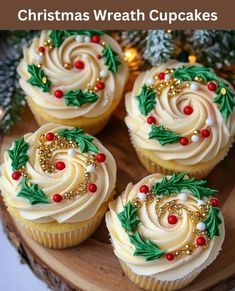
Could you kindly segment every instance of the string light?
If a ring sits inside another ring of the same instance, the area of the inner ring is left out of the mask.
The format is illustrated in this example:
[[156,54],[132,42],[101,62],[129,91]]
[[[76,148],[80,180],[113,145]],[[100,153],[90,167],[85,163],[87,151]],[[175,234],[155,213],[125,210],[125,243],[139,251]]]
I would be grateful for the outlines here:
[[139,67],[141,62],[141,58],[139,54],[137,49],[135,48],[126,48],[124,51],[125,60],[128,64],[131,71],[139,70],[138,69]]
[[189,63],[192,64],[196,63],[197,59],[195,55],[189,55],[188,58]]

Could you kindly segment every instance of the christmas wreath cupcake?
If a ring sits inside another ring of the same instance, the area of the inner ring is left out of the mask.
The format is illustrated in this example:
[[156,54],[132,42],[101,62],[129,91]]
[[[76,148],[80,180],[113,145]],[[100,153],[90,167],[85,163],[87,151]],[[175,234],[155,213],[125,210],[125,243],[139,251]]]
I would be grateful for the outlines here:
[[214,261],[219,253],[224,239],[224,222],[219,207],[219,201],[212,196],[216,190],[205,187],[206,181],[188,177],[185,173],[181,173],[166,177],[161,174],[155,174],[148,176],[135,185],[129,184],[123,194],[109,204],[109,210],[106,214],[106,222],[110,235],[115,254],[118,258],[125,273],[136,285],[147,290],[175,290],[183,288],[195,279],[197,275]]
[[134,85],[133,91],[127,94],[126,99],[126,104],[127,116],[125,120],[129,130],[131,140],[136,150],[140,160],[150,173],[160,172],[164,174],[171,174],[174,172],[186,172],[195,177],[200,178],[205,177],[226,155],[234,139],[235,127],[235,114],[234,110],[235,102],[235,92],[229,84],[217,76],[211,68],[201,66],[175,62],[168,63],[168,64],[154,68],[141,74],[137,79]]
[[98,226],[108,207],[108,202],[113,198],[116,179],[116,164],[111,154],[98,140],[78,128],[71,128],[51,123],[43,126],[34,133],[30,133],[14,141],[12,147],[4,153],[4,162],[1,167],[0,189],[9,212],[14,219],[30,237],[44,246],[58,249],[70,247],[79,244],[90,236]]
[[30,47],[24,50],[24,57],[18,67],[18,72],[20,76],[20,84],[27,96],[27,100],[33,112],[38,123],[42,125],[48,122],[53,122],[61,124],[83,128],[87,132],[94,134],[101,130],[106,124],[113,111],[117,106],[122,96],[124,87],[128,76],[128,67],[125,61],[120,47],[115,40],[101,31],[95,30],[86,31],[84,30],[56,30],[54,31],[42,31],[39,37],[35,37]]

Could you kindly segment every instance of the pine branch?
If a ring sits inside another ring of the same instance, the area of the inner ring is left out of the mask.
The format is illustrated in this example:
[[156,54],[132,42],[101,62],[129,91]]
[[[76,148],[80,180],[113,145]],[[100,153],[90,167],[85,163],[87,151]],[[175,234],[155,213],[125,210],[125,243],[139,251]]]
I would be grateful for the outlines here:
[[20,167],[25,166],[29,158],[27,154],[28,148],[29,147],[27,142],[24,141],[24,138],[20,138],[20,139],[14,141],[12,149],[8,150],[9,157],[11,158],[12,162],[11,166],[14,171],[18,170]]
[[156,103],[156,92],[152,89],[148,87],[145,85],[143,85],[141,91],[141,93],[137,96],[136,97],[139,103],[139,109],[141,113],[145,116],[147,116],[150,111],[152,111]]
[[95,139],[92,136],[85,134],[84,130],[79,128],[74,128],[70,130],[66,129],[64,129],[59,132],[59,135],[65,138],[70,141],[75,141],[80,147],[82,153],[85,153],[89,151],[96,153],[98,153],[98,149],[94,144],[93,146],[92,141]]
[[222,82],[220,82],[218,87],[216,91],[217,95],[214,100],[214,103],[216,103],[220,105],[219,110],[225,120],[225,122],[232,113],[233,113],[233,109],[235,105],[235,95],[234,90],[231,89],[226,83]]
[[110,45],[108,45],[108,46],[104,48],[102,52],[102,56],[104,60],[104,63],[108,68],[111,72],[116,73],[117,73],[118,69],[118,67],[121,63],[118,57],[118,54],[112,49]]
[[213,195],[213,194],[218,191],[213,189],[207,188],[205,187],[206,181],[204,180],[197,180],[196,181],[194,177],[186,179],[185,178],[186,174],[184,173],[176,174],[174,173],[168,180],[166,176],[163,177],[162,181],[154,184],[151,188],[151,192],[154,196],[161,195],[167,196],[172,194],[173,193],[179,193],[183,190],[190,190],[194,196],[198,198],[198,199],[202,199],[205,195],[207,197]]
[[133,207],[130,201],[128,204],[124,206],[124,210],[117,215],[120,221],[123,228],[130,232],[134,232],[134,231],[140,222],[140,221],[138,218],[137,213],[138,209]]
[[30,79],[27,80],[27,82],[34,86],[36,86],[40,88],[42,88],[43,92],[49,92],[50,90],[51,82],[47,77],[44,72],[43,69],[38,67],[34,64],[30,65],[28,65],[28,72],[29,72],[31,76]]
[[65,94],[64,95],[65,101],[67,106],[71,106],[69,105],[81,107],[83,104],[88,103],[93,103],[97,101],[99,97],[96,93],[92,92],[84,92],[80,89],[79,89],[75,91],[70,91]]
[[149,134],[149,139],[156,139],[160,144],[160,145],[164,146],[164,145],[178,142],[180,140],[181,136],[168,130],[165,130],[163,126],[157,126],[153,124],[151,126],[151,130]]
[[24,177],[22,181],[22,186],[20,190],[17,195],[17,197],[21,197],[26,199],[29,200],[29,201],[31,205],[42,204],[46,204],[50,203],[48,198],[41,189],[40,190],[37,184],[32,184],[34,185],[30,186],[27,184],[27,181]]
[[189,66],[187,67],[181,67],[176,69],[173,74],[174,78],[184,81],[192,81],[196,78],[194,77],[198,77],[202,78],[203,81],[207,82],[217,80],[217,78],[212,69],[210,68],[205,67],[201,66]]
[[158,259],[162,257],[166,252],[166,250],[160,250],[155,243],[154,245],[150,239],[146,240],[143,240],[140,236],[138,232],[135,232],[134,235],[129,236],[130,241],[135,247],[134,257],[135,256],[142,256],[147,260],[145,261],[150,261]]
[[209,213],[207,217],[203,222],[205,223],[207,232],[208,232],[210,240],[211,238],[212,240],[214,236],[220,236],[219,226],[222,222],[221,218],[219,217],[220,209],[215,207],[211,207],[209,211]]

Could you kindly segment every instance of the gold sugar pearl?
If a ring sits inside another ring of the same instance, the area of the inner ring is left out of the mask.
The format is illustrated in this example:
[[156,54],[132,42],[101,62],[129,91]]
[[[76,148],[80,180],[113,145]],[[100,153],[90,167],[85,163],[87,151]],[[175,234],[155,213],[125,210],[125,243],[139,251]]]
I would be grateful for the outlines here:
[[187,250],[186,253],[186,255],[192,255],[192,250]]
[[64,64],[64,68],[68,70],[71,69],[72,66],[71,63],[67,62],[65,63]]
[[195,135],[199,135],[200,134],[200,130],[196,130],[193,132]]
[[140,200],[139,202],[138,200],[134,202],[134,207],[136,208],[140,208],[141,205]]

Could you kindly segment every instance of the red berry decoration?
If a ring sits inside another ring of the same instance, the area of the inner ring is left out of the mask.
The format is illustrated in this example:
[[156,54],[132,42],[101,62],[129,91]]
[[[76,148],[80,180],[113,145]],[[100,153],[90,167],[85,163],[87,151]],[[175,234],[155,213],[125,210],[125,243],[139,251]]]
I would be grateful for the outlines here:
[[213,197],[210,201],[212,206],[215,207],[220,207],[220,201],[218,199],[214,198]]
[[184,137],[181,137],[179,141],[181,145],[185,146],[188,145],[189,141],[188,138]]
[[213,91],[215,91],[217,88],[217,84],[214,82],[210,82],[207,84],[208,90]]
[[88,191],[93,193],[97,191],[97,187],[96,184],[90,183],[88,186]]
[[146,185],[142,185],[139,190],[140,190],[141,193],[145,193],[145,194],[149,193],[149,187]]
[[167,253],[165,256],[167,260],[172,261],[174,258],[174,254],[170,253]]
[[165,78],[165,74],[166,73],[163,72],[159,73],[158,77],[161,81],[162,80]]
[[169,215],[168,218],[168,223],[173,225],[177,223],[178,222],[178,218],[174,215]]
[[98,60],[102,59],[102,55],[98,54],[97,57],[97,59],[100,59]]
[[46,134],[46,140],[49,141],[53,141],[54,139],[54,134],[51,132],[50,132]]
[[63,170],[65,167],[65,163],[61,161],[59,162],[57,162],[55,166],[57,170]]
[[95,43],[99,43],[100,41],[100,37],[97,35],[93,35],[91,39],[91,42]]
[[16,171],[17,172],[13,172],[12,174],[12,178],[13,180],[17,180],[21,177],[21,173]]
[[96,160],[101,163],[105,161],[106,159],[106,155],[103,153],[99,153],[98,155],[97,153]]
[[203,237],[197,237],[196,242],[197,245],[200,246],[204,246],[206,243],[206,239]]
[[57,98],[62,98],[63,96],[63,91],[61,90],[58,90],[54,91],[54,96]]
[[201,131],[201,133],[202,137],[206,138],[210,136],[210,131],[207,129],[205,129]]
[[155,125],[156,121],[155,117],[151,116],[150,115],[147,119],[147,123],[149,124],[153,124],[154,123]]
[[104,89],[105,85],[103,82],[98,82],[96,86],[98,89],[99,90],[100,90]]
[[80,70],[84,69],[84,62],[80,61],[76,61],[74,64],[75,68]]
[[193,108],[190,106],[186,106],[183,111],[184,111],[184,114],[189,115],[191,115],[193,112]]
[[41,53],[45,53],[45,48],[41,46],[41,47],[38,48],[38,51]]
[[53,197],[53,201],[57,203],[61,202],[62,200],[62,196],[59,194],[54,194]]

